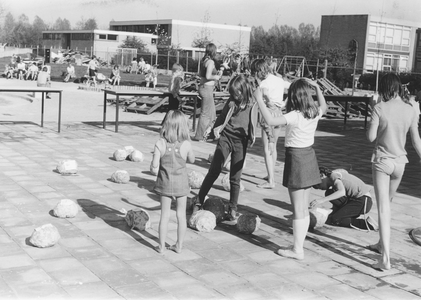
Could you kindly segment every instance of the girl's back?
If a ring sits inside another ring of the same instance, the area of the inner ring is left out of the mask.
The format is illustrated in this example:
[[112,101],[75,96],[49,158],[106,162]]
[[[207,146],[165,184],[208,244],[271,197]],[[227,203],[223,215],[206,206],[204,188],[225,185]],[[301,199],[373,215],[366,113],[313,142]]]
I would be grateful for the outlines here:
[[372,115],[372,123],[378,123],[379,124],[378,128],[376,146],[376,150],[384,153],[380,156],[398,157],[406,154],[405,148],[406,136],[411,125],[418,120],[416,112],[412,106],[404,102],[399,96],[386,102],[383,101],[379,103],[374,107]]
[[157,179],[155,189],[159,194],[170,196],[185,196],[189,191],[186,163],[187,155],[190,148],[190,142],[186,141],[182,142],[168,143],[165,139],[161,138],[157,144],[157,146],[161,154]]

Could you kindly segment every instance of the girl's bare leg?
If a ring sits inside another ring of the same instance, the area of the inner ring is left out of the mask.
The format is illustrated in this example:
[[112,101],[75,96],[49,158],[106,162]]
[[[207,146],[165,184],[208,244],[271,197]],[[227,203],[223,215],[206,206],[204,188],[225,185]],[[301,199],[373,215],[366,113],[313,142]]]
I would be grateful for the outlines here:
[[159,245],[157,249],[158,253],[163,253],[165,249],[165,242],[167,234],[168,228],[168,224],[170,216],[171,202],[171,197],[161,196],[161,214],[159,226]]
[[405,164],[397,164],[394,171],[390,176],[382,172],[373,170],[373,180],[378,210],[379,220],[379,233],[380,239],[377,246],[382,255],[376,264],[372,264],[373,268],[377,269],[386,270],[391,269],[390,258],[390,247],[391,225],[391,218],[390,203],[399,185],[403,175]]
[[177,230],[177,240],[176,244],[170,247],[169,248],[169,249],[174,251],[177,253],[181,253],[183,245],[185,233],[187,228],[186,211],[187,196],[185,196],[177,198],[177,204],[176,213],[178,225]]
[[309,188],[305,189],[288,189],[291,201],[293,208],[293,228],[294,244],[292,249],[287,249],[285,250],[281,249],[277,251],[279,255],[300,260],[304,259],[304,248],[303,248],[305,239],[308,229],[310,219],[309,218],[308,206],[310,190]]

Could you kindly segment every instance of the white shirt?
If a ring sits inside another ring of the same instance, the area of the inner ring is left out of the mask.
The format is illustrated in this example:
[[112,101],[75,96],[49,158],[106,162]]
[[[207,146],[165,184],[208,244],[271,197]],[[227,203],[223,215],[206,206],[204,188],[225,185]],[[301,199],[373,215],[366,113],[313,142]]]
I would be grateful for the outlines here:
[[314,136],[317,126],[319,120],[322,116],[322,111],[319,107],[319,112],[317,116],[313,119],[306,119],[303,114],[299,111],[292,111],[284,115],[287,122],[286,126],[285,137],[285,147],[290,147],[303,148],[311,146],[314,144]]
[[284,96],[284,90],[285,86],[284,81],[282,78],[269,73],[266,79],[262,80],[260,84],[260,88],[262,89],[263,97],[263,98],[266,103],[270,101],[271,102],[272,102],[277,106],[282,108],[284,107],[286,103],[283,98]]

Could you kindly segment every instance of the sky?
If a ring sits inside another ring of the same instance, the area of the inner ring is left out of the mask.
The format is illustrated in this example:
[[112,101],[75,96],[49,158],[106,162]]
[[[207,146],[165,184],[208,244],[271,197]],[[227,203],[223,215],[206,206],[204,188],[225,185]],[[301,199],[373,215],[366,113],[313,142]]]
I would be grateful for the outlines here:
[[276,24],[297,27],[301,23],[312,24],[316,27],[321,25],[321,15],[344,14],[370,14],[390,18],[416,22],[421,22],[421,0],[205,0],[55,0],[0,0],[0,5],[6,13],[10,11],[15,18],[22,14],[26,15],[31,23],[38,14],[47,24],[53,24],[57,18],[68,19],[73,27],[79,21],[83,19],[95,18],[100,29],[108,29],[110,21],[166,19],[174,19],[203,22],[215,23],[233,25],[262,26],[266,30]]

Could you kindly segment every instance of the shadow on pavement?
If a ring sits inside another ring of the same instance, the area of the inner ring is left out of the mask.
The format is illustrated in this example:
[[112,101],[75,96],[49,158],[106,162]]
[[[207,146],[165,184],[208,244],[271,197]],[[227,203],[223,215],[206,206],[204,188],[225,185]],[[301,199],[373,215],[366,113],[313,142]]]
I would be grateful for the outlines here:
[[133,232],[127,224],[124,218],[124,213],[89,199],[78,199],[77,201],[80,206],[82,210],[88,217],[92,219],[99,218],[112,227],[116,228],[124,232],[132,237],[132,238],[145,246],[155,250],[154,246],[140,236],[143,235],[149,238],[158,242],[158,238],[150,234],[146,231],[138,232]]

